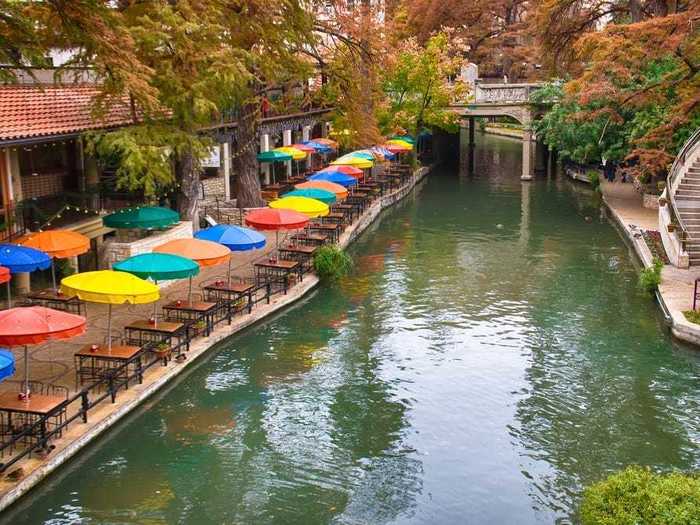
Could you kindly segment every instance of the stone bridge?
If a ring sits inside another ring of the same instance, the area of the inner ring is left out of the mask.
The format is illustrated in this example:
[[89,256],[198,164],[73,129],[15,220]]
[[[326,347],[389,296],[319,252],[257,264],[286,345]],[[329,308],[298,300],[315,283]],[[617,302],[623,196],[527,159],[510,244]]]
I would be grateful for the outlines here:
[[484,83],[477,80],[474,84],[474,94],[473,101],[468,101],[463,104],[453,104],[452,109],[463,117],[461,128],[468,129],[470,148],[474,143],[475,117],[510,116],[523,125],[523,147],[522,180],[532,180],[534,171],[536,142],[532,129],[532,122],[544,109],[540,106],[533,104],[530,100],[531,94],[543,85],[540,83]]

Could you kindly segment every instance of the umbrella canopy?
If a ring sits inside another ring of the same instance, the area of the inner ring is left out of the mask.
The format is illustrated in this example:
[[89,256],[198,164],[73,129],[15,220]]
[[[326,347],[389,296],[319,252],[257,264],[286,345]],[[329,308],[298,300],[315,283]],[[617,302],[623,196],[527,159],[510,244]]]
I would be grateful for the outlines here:
[[335,183],[347,187],[352,186],[357,184],[357,179],[351,176],[340,173],[318,173],[309,177],[309,181],[326,181]]
[[348,196],[348,190],[343,186],[339,184],[322,180],[315,180],[302,183],[295,185],[295,188],[300,189],[322,189],[333,193],[339,201]]
[[107,227],[119,229],[148,229],[163,228],[179,222],[180,218],[178,213],[173,210],[162,207],[139,207],[120,210],[103,218],[103,224]]
[[334,149],[338,149],[338,142],[334,140],[326,138],[316,138],[312,141],[322,144],[326,145]]
[[301,213],[286,209],[282,209],[264,208],[251,211],[245,217],[246,224],[257,229],[274,231],[285,230],[291,230],[303,228],[309,222],[309,217]]
[[289,161],[293,159],[292,155],[274,150],[263,152],[257,155],[257,159],[259,162],[268,163],[282,161]]
[[270,208],[277,209],[286,209],[296,211],[312,218],[328,215],[329,211],[328,205],[318,200],[312,198],[295,196],[285,196],[285,197],[275,200],[269,203]]
[[335,166],[329,166],[323,169],[318,171],[317,173],[340,173],[354,177],[360,179],[364,177],[364,173],[362,169],[353,166],[343,165],[337,165]]
[[306,141],[302,144],[311,147],[318,153],[323,153],[323,154],[332,152],[335,149],[329,145],[321,143],[315,140],[309,140],[311,141]]
[[396,154],[388,149],[382,146],[375,146],[370,149],[373,151],[375,151],[383,155],[386,160],[393,160],[396,156]]
[[395,145],[397,146],[401,146],[406,150],[412,150],[413,148],[413,144],[402,140],[393,139],[387,141],[387,144]]
[[317,200],[327,205],[333,204],[337,199],[335,194],[327,190],[316,188],[309,188],[305,189],[296,189],[288,193],[284,194],[284,198],[297,197],[302,197]]
[[47,254],[39,250],[33,248],[11,244],[0,244],[0,265],[9,269],[11,273],[32,272],[38,270],[44,270],[49,268],[51,264],[51,257]]
[[386,149],[390,152],[396,155],[397,154],[404,153],[410,151],[410,150],[411,149],[404,145],[400,145],[386,143],[379,146]]
[[415,139],[410,135],[395,135],[391,137],[390,136],[390,140],[398,140],[406,142],[412,145],[416,144],[415,143]]
[[0,267],[0,284],[4,283],[9,282],[11,278],[11,274],[9,269],[4,267]]
[[374,161],[377,157],[376,155],[368,150],[357,150],[343,156],[339,158],[341,159],[345,158],[356,157],[363,158],[367,160]]
[[15,359],[14,355],[11,351],[4,349],[0,349],[0,381],[6,378],[15,374]]
[[30,233],[17,240],[18,244],[36,249],[44,252],[50,256],[56,258],[65,258],[80,255],[86,253],[90,248],[90,239],[82,234],[76,232],[65,230],[46,230],[48,231],[34,232]]
[[282,152],[280,153],[286,154],[291,156],[293,160],[302,160],[306,158],[307,154],[303,151],[290,146],[274,148],[273,151]]
[[155,281],[179,279],[187,278],[197,275],[200,270],[200,266],[193,260],[177,255],[166,253],[146,253],[133,256],[123,261],[114,264],[113,268],[117,271],[129,273],[143,279],[151,279]]
[[15,346],[42,343],[50,340],[70,338],[84,333],[85,329],[86,319],[82,316],[38,306],[21,307],[0,311],[0,344],[8,346]]
[[347,155],[334,160],[330,165],[348,165],[364,169],[373,167],[374,162],[365,158]]
[[205,240],[218,243],[224,245],[232,251],[245,251],[262,248],[266,243],[266,237],[255,230],[239,226],[221,224],[199,231],[194,235],[198,239]]
[[105,304],[122,304],[126,303],[137,304],[151,303],[159,298],[159,290],[156,285],[126,272],[107,270],[100,270],[75,274],[64,278],[61,282],[61,289],[65,295],[75,295],[86,301]]
[[203,267],[216,265],[228,260],[231,252],[229,248],[215,242],[191,238],[184,239],[176,239],[153,248],[154,252],[175,254],[191,259]]
[[299,150],[307,154],[313,154],[317,152],[316,148],[315,148],[309,144],[303,143],[296,143],[289,146],[295,149]]

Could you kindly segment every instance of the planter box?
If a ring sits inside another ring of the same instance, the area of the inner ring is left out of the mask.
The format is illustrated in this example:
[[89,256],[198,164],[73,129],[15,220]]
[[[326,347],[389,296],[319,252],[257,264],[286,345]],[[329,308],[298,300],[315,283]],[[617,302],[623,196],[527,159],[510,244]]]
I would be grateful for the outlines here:
[[659,209],[659,195],[653,194],[643,193],[643,207],[650,209]]

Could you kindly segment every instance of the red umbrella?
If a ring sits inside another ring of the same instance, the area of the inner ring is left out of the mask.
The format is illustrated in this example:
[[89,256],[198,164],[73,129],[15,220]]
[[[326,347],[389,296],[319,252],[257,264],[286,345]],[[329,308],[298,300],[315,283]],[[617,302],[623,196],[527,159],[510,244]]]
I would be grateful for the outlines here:
[[272,208],[255,209],[245,216],[245,221],[247,225],[260,230],[276,231],[276,245],[279,246],[279,230],[293,230],[305,227],[309,221],[309,217],[301,213],[292,210]]
[[29,395],[28,383],[29,379],[29,366],[27,345],[41,343],[51,340],[72,338],[85,332],[86,319],[82,316],[39,306],[32,307],[21,307],[0,311],[0,345],[9,346],[24,346],[25,360],[25,395]]
[[365,175],[362,169],[353,166],[345,165],[335,165],[324,168],[318,172],[320,173],[331,172],[339,172],[357,178],[361,178]]

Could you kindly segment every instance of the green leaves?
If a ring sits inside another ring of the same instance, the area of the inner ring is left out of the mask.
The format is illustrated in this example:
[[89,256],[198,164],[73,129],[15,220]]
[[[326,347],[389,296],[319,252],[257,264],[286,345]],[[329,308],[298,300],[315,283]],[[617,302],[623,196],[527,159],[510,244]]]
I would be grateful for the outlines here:
[[344,276],[351,270],[353,263],[352,258],[340,248],[336,246],[329,245],[320,247],[316,252],[314,256],[313,263],[314,270],[319,277],[323,280],[331,281],[336,280]]

